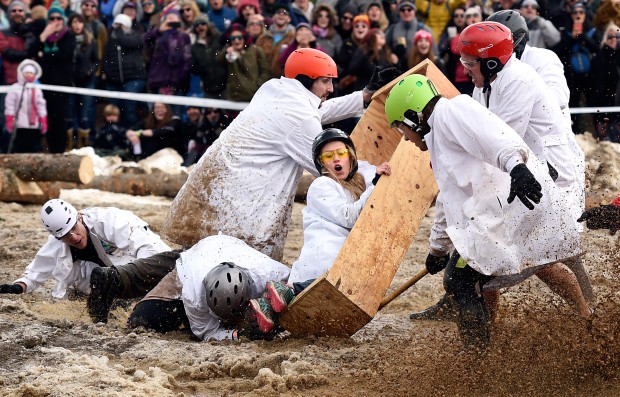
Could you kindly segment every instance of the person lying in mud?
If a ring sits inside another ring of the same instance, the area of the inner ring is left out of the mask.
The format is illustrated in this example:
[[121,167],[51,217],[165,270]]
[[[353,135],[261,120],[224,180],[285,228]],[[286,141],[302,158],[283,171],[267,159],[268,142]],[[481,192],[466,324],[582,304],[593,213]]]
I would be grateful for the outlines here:
[[[53,277],[56,281],[51,294],[55,298],[65,298],[70,286],[86,294],[90,293],[90,282],[92,270],[122,265],[131,260],[149,257],[157,253],[171,250],[158,236],[150,230],[147,223],[132,213],[118,208],[85,208],[78,212],[72,204],[60,199],[51,199],[42,206],[40,215],[43,225],[50,234],[46,243],[40,248],[32,262],[27,266],[23,275],[11,284],[0,284],[0,293],[20,294],[33,292],[49,279]],[[146,270],[151,273],[160,272],[164,275],[157,276],[158,280],[170,271],[166,269],[161,270],[155,264]]]
[[620,197],[616,197],[610,204],[591,208],[583,212],[583,213],[577,221],[580,222],[585,222],[587,227],[590,229],[609,229],[610,235],[614,235],[620,227]]
[[[189,326],[194,335],[201,339],[271,338],[276,330],[268,301],[262,296],[266,288],[287,292],[286,280],[299,291],[330,267],[372,191],[380,175],[389,175],[391,171],[387,162],[376,168],[365,162],[358,162],[352,140],[341,130],[330,128],[323,131],[313,142],[313,159],[318,171],[325,175],[312,182],[308,194],[308,205],[304,211],[304,246],[299,260],[294,263],[290,278],[287,267],[246,245],[238,239],[223,235],[207,237],[186,252],[177,254],[176,260],[167,259],[176,265],[176,271],[171,273],[136,306],[128,321],[129,327],[143,327],[163,333]],[[97,299],[100,316],[107,317],[111,304],[119,294],[130,294],[134,289],[138,298],[140,290],[122,280],[131,280],[131,277],[119,277],[114,268],[106,271],[106,283],[93,279],[93,296],[100,295]],[[231,303],[222,306],[222,301]]]
[[[487,290],[494,296],[494,290],[520,282],[553,263],[582,254],[578,228],[564,202],[563,195],[550,176],[548,167],[535,156],[520,136],[502,120],[469,96],[459,95],[449,100],[441,96],[430,79],[422,75],[413,74],[398,82],[387,96],[385,110],[389,122],[422,150],[429,151],[434,173],[440,192],[436,202],[436,215],[430,238],[430,253],[425,264],[430,274],[435,274],[445,268],[444,283],[447,292],[453,296],[458,308],[458,325],[461,338],[466,346],[486,347],[491,341],[491,322],[499,301],[487,299]],[[456,251],[451,255],[444,250],[438,251],[433,247],[451,247]],[[577,281],[572,273],[565,273],[572,283],[577,286]],[[523,205],[513,202],[517,197]]]
[[155,255],[150,261],[159,260],[171,270],[145,297],[141,279],[135,276],[146,270],[149,261],[138,260],[129,267],[103,269],[101,278],[92,277],[92,304],[89,310],[94,320],[107,319],[111,305],[118,296],[144,297],[135,307],[128,320],[129,328],[141,327],[163,333],[181,329],[190,329],[195,336],[203,340],[217,340],[247,338],[252,339],[268,337],[258,331],[249,306],[250,299],[260,297],[268,280],[287,280],[290,270],[287,266],[252,248],[237,238],[220,234],[204,238],[186,251],[177,250]]
[[299,258],[294,262],[287,284],[273,279],[267,283],[265,296],[250,301],[251,310],[262,332],[269,333],[277,327],[277,314],[286,308],[293,298],[331,267],[381,175],[391,175],[391,168],[387,162],[376,167],[364,161],[358,161],[353,141],[341,129],[327,128],[314,140],[312,149],[314,164],[321,176],[312,182],[307,192],[307,205],[303,210],[304,243]]

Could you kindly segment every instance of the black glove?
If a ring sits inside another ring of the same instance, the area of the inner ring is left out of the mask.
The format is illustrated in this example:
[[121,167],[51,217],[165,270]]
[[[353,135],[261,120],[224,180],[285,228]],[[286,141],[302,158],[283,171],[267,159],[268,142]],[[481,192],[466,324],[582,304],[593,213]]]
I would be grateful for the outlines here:
[[22,286],[18,284],[1,284],[0,287],[0,294],[20,294],[24,292]]
[[398,68],[394,67],[387,67],[382,70],[380,66],[376,66],[369,82],[364,89],[366,92],[373,93],[379,89],[399,76],[401,73]]
[[531,202],[538,204],[542,196],[542,188],[540,184],[525,164],[520,164],[515,166],[510,173],[511,179],[510,193],[507,201],[510,205],[513,201],[516,195],[520,200],[528,209],[533,210],[534,206]]
[[443,256],[439,257],[429,253],[426,259],[425,266],[427,270],[430,274],[435,274],[441,271],[446,267],[448,263],[450,258],[450,253]]
[[590,229],[609,229],[611,235],[614,235],[620,226],[620,207],[613,205],[603,205],[603,206],[592,208],[587,210],[579,217],[578,222],[586,221],[586,226]]
[[549,174],[554,182],[556,181],[559,175],[557,170],[548,162],[547,163],[549,171]]

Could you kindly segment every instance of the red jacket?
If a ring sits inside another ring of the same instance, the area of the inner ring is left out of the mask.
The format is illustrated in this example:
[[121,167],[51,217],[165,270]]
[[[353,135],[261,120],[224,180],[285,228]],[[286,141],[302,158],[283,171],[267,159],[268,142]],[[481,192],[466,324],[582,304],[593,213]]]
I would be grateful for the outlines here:
[[1,54],[3,64],[6,84],[10,85],[17,82],[17,67],[19,63],[28,57],[25,47],[25,39],[17,34],[10,31],[13,30],[9,28],[0,32],[0,56]]

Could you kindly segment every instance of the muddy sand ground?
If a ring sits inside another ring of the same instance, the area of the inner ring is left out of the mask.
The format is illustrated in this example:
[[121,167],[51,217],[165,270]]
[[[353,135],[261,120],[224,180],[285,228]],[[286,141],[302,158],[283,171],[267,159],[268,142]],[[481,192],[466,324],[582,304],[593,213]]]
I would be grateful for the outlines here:
[[[459,341],[455,324],[447,322],[411,321],[408,314],[434,303],[442,293],[441,275],[428,276],[381,311],[372,322],[349,339],[327,338],[292,339],[286,336],[269,342],[197,342],[180,332],[163,335],[144,331],[132,333],[124,325],[131,309],[115,308],[108,324],[93,324],[88,317],[83,299],[54,301],[50,296],[51,281],[31,295],[0,295],[0,396],[370,396],[620,396],[620,307],[618,238],[601,231],[586,231],[583,236],[585,259],[596,293],[593,318],[588,322],[577,318],[566,303],[535,278],[503,291],[492,345],[484,356],[464,351]],[[38,218],[40,206],[0,203],[0,282],[13,282],[48,237]],[[90,206],[115,206],[133,211],[157,230],[161,227],[171,200],[157,197],[142,198],[94,191],[66,190],[60,195],[79,208]],[[427,251],[427,239],[432,218],[432,210],[426,218],[391,286],[395,289],[422,268]],[[292,229],[287,244],[285,261],[290,265],[301,249],[301,204],[295,204]]]

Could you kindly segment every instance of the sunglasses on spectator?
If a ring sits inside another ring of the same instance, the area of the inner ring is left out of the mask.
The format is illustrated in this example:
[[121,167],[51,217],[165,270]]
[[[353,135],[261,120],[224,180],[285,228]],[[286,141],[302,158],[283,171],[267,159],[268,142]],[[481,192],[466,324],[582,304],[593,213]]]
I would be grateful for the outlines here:
[[352,21],[353,19],[353,17],[344,16],[340,18],[343,20],[348,21]]
[[399,11],[402,12],[413,12],[413,8],[409,7],[404,7]]
[[254,22],[248,22],[248,26],[250,26],[254,25],[259,26],[263,24],[263,23],[256,21],[252,21]]
[[581,10],[575,10],[577,11],[573,11],[572,14],[572,15],[576,15],[585,14],[585,11]]
[[58,20],[62,20],[64,19],[60,16],[52,16],[48,17],[48,20],[53,21]]
[[607,40],[616,39],[620,39],[620,34],[611,34],[607,36]]
[[22,13],[25,11],[21,9],[13,9],[12,8],[11,13]]
[[453,15],[453,18],[464,18],[465,14],[463,13],[457,13]]
[[83,7],[87,7],[94,8],[96,7],[95,4],[89,3],[84,3],[80,5]]
[[472,13],[470,14],[465,14],[465,18],[469,18],[476,17],[476,18],[480,16],[480,14],[476,13]]
[[214,114],[219,113],[219,109],[206,109],[206,114]]
[[194,11],[190,8],[184,8],[183,7],[182,12],[189,12]]
[[275,14],[279,14],[288,15],[289,13],[289,12],[283,9],[280,9],[276,11]]
[[244,40],[244,39],[243,35],[232,35],[229,37],[230,41],[231,41],[240,40],[238,41]]
[[349,157],[349,150],[346,148],[342,148],[331,151],[327,151],[319,155],[320,162],[324,164],[326,162],[333,161],[334,157],[337,156],[341,159]]

